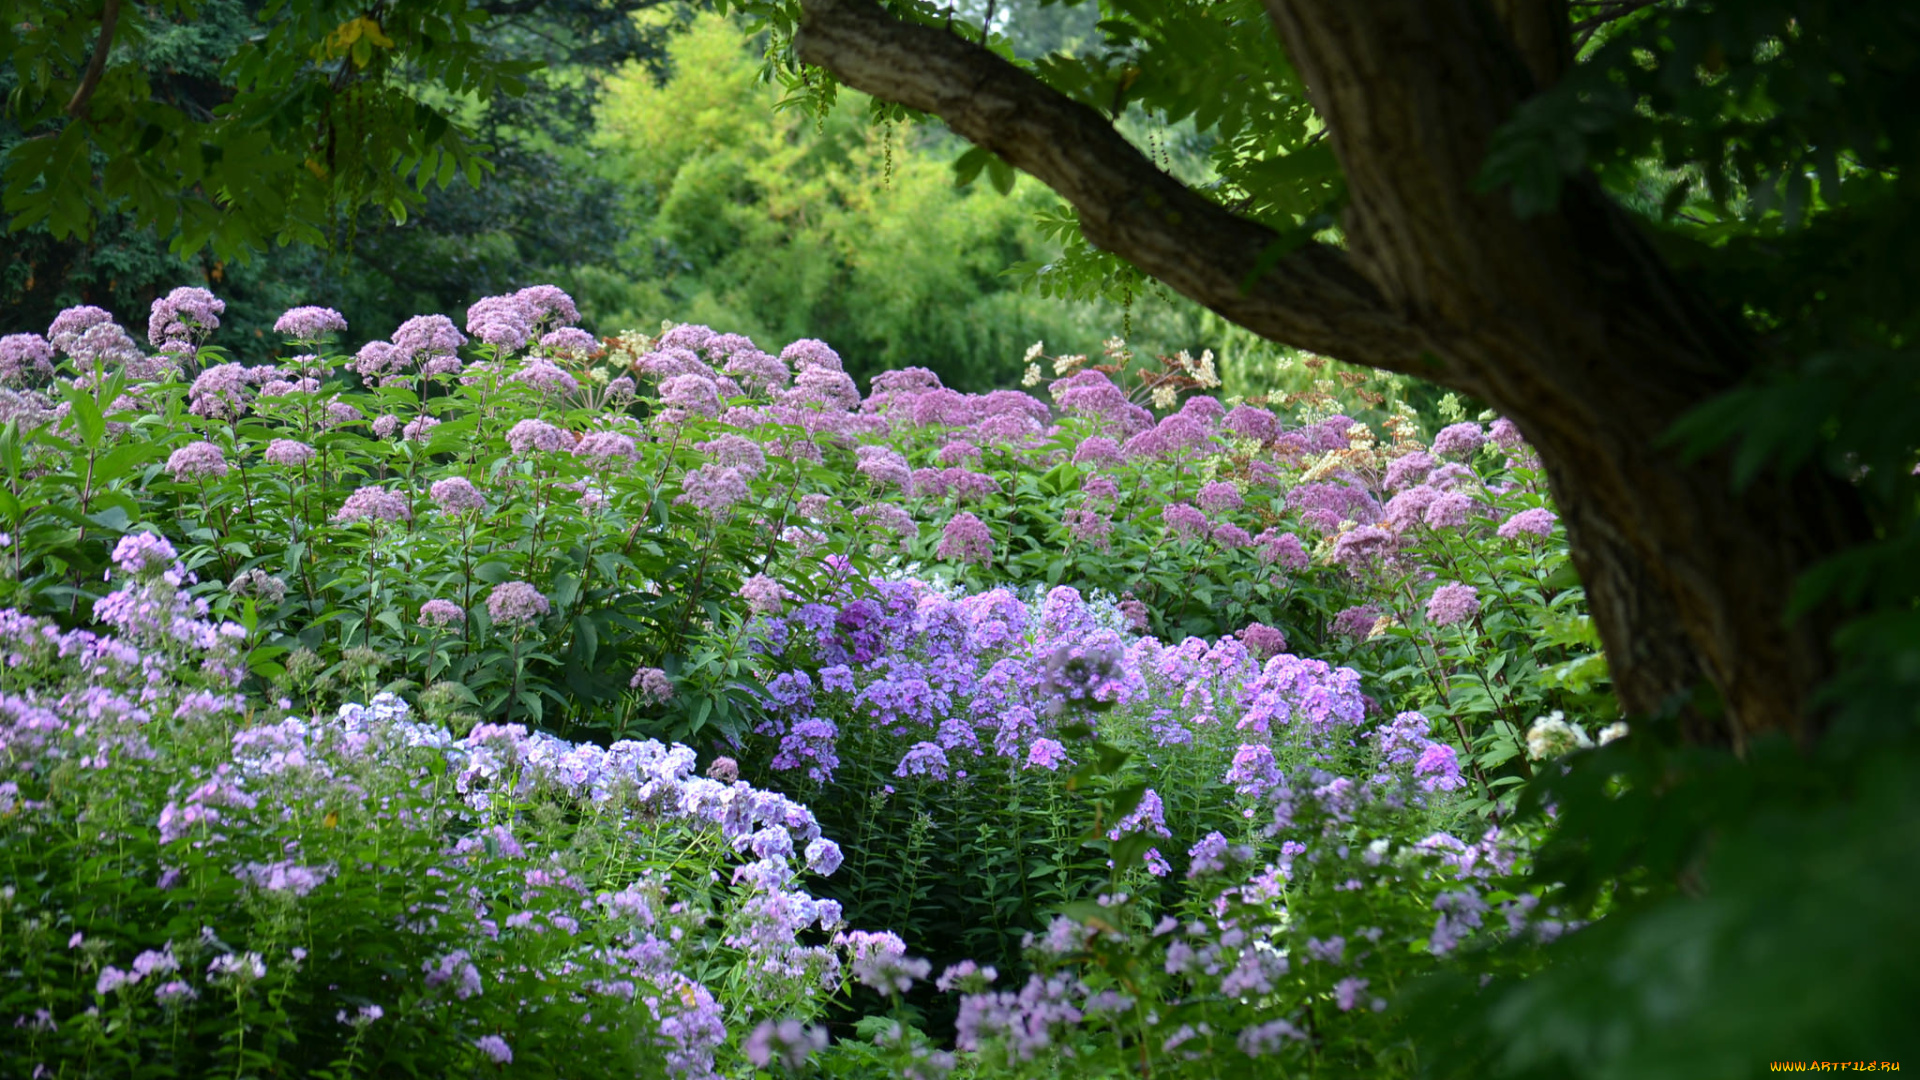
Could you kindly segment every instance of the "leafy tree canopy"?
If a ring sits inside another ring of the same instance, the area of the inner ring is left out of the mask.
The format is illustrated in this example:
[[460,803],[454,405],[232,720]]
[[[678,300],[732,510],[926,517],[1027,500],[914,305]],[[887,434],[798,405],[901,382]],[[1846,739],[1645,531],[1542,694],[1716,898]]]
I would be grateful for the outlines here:
[[[168,237],[177,254],[208,248],[220,259],[244,256],[274,243],[322,244],[350,227],[361,207],[375,207],[400,222],[424,205],[429,187],[446,188],[457,179],[475,187],[490,166],[486,154],[519,130],[543,130],[586,121],[600,68],[634,57],[657,62],[668,23],[638,24],[631,15],[659,0],[509,0],[488,5],[446,0],[375,5],[191,0],[153,5],[8,0],[0,9],[0,55],[9,63],[8,116],[22,138],[6,152],[4,203],[10,231],[43,225],[55,239],[91,236],[103,219],[119,213]],[[559,79],[544,77],[541,68],[559,56],[587,64]]]

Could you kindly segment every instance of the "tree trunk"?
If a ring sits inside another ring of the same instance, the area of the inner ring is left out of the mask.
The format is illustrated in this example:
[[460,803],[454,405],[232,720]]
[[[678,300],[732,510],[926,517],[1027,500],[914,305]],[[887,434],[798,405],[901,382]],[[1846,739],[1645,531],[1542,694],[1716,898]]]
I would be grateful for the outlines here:
[[[1419,375],[1483,399],[1511,417],[1542,455],[1624,708],[1640,716],[1678,706],[1689,739],[1741,747],[1760,732],[1815,733],[1809,695],[1829,672],[1831,615],[1788,623],[1791,584],[1807,567],[1866,535],[1852,489],[1823,475],[1763,479],[1736,494],[1723,455],[1689,463],[1662,440],[1679,416],[1737,384],[1761,359],[1757,345],[1673,278],[1630,219],[1591,184],[1571,183],[1557,212],[1518,220],[1504,192],[1478,193],[1474,184],[1493,133],[1540,82],[1553,80],[1568,60],[1561,0],[1267,0],[1267,7],[1329,133],[1350,190],[1345,250],[1310,244],[1262,271],[1273,234],[1192,193],[1146,161],[1102,118],[968,41],[893,19],[867,0],[805,0],[799,54],[861,90],[942,116],[957,132],[1043,180],[1076,205],[1086,237],[1233,321],[1275,340],[1357,363]],[[1703,684],[1717,691],[1725,711],[1697,706]]]
[[[1812,563],[1862,536],[1862,519],[1850,488],[1819,476],[1767,480],[1735,493],[1724,455],[1688,463],[1663,437],[1685,412],[1736,385],[1760,360],[1757,347],[1672,277],[1627,216],[1588,183],[1570,184],[1557,213],[1521,221],[1504,192],[1476,193],[1475,181],[1494,131],[1553,69],[1539,48],[1522,50],[1514,36],[1540,41],[1542,0],[1506,0],[1495,10],[1464,0],[1268,0],[1268,7],[1329,131],[1353,196],[1346,223],[1351,257],[1391,304],[1433,335],[1437,351],[1450,361],[1447,382],[1506,412],[1542,453],[1624,707],[1643,715],[1691,697],[1703,678],[1721,694],[1726,721],[1686,708],[1690,738],[1742,745],[1752,734],[1777,730],[1806,736],[1810,693],[1828,673],[1827,633],[1821,619],[1789,625],[1786,606],[1792,584]],[[1494,11],[1523,34],[1507,34]]]

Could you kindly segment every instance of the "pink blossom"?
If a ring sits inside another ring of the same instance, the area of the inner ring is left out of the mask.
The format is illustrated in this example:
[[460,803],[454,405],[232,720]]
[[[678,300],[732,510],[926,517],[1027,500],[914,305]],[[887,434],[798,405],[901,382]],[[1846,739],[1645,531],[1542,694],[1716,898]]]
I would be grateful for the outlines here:
[[1530,535],[1542,537],[1550,536],[1556,520],[1556,515],[1551,511],[1544,508],[1532,508],[1516,513],[1495,530],[1500,538],[1512,540],[1518,539],[1523,535]]
[[942,538],[936,549],[936,556],[942,559],[972,562],[985,562],[992,558],[994,544],[992,535],[987,526],[971,513],[963,512],[952,517],[943,530]]
[[376,485],[366,485],[357,489],[333,516],[333,522],[344,524],[362,520],[373,521],[396,521],[411,520],[412,513],[409,501],[404,495]]
[[263,453],[263,458],[268,463],[285,467],[298,468],[304,465],[316,455],[315,448],[302,442],[286,439],[273,439]]
[[1470,619],[1480,611],[1480,603],[1476,588],[1462,583],[1450,583],[1438,587],[1430,597],[1426,607],[1427,618],[1434,626],[1447,626]]
[[227,475],[229,470],[220,447],[210,442],[197,441],[172,452],[169,457],[167,467],[177,481],[181,482],[204,477],[221,477]]
[[348,323],[340,313],[330,308],[311,306],[299,306],[290,309],[281,315],[274,325],[274,332],[304,342],[314,342],[330,334],[346,332]]
[[509,627],[530,626],[549,613],[551,608],[549,600],[531,584],[521,581],[511,581],[495,586],[488,595],[487,606],[489,615],[494,625]]

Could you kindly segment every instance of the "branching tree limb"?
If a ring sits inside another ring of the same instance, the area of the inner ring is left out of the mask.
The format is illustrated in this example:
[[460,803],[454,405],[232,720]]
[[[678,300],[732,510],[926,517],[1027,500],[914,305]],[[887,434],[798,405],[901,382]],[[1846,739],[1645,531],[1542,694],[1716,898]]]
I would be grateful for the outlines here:
[[1237,217],[1160,170],[1094,110],[1063,95],[989,50],[940,28],[901,21],[868,0],[807,0],[795,48],[803,60],[829,69],[846,84],[880,98],[937,115],[961,135],[1049,185],[1076,208],[1087,240],[1113,252],[1184,295],[1257,333],[1308,349],[1433,378],[1444,372],[1418,329],[1398,314],[1337,248],[1310,242],[1274,259],[1281,237],[1267,227]]
[[89,62],[81,80],[64,111],[73,118],[83,118],[86,114],[88,103],[100,83],[108,56],[111,50],[116,29],[120,0],[105,0],[102,12],[100,34]]
[[1567,183],[1557,210],[1522,219],[1507,196],[1479,183],[1490,144],[1523,101],[1567,72],[1572,50],[1565,0],[1264,0],[1293,65],[1327,130],[1348,189],[1343,249],[1308,243],[1275,259],[1277,235],[1218,206],[1159,170],[1100,115],[971,41],[890,15],[871,0],[804,0],[796,53],[858,90],[939,116],[959,134],[1047,184],[1076,207],[1085,238],[1227,318],[1270,339],[1363,364],[1419,375],[1476,395],[1510,416],[1542,454],[1625,708],[1646,715],[1694,698],[1703,681],[1719,691],[1726,715],[1688,705],[1683,722],[1691,738],[1739,745],[1762,730],[1811,731],[1804,708],[1830,661],[1818,619],[1788,624],[1785,581],[1861,535],[1858,501],[1845,485],[1810,476],[1729,491],[1724,462],[1686,462],[1665,439],[1676,419],[1735,384],[1759,359],[1755,343],[1677,280],[1630,218],[1589,180]]

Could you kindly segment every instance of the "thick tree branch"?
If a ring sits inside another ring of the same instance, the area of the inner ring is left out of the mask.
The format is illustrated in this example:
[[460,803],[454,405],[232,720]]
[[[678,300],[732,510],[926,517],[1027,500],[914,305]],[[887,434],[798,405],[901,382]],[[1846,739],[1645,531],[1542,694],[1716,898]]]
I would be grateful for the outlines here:
[[1065,96],[985,48],[940,29],[895,19],[870,0],[806,0],[795,50],[803,61],[824,67],[850,87],[939,116],[957,133],[1047,184],[1076,207],[1086,239],[1237,324],[1278,342],[1429,378],[1444,378],[1444,369],[1419,329],[1403,318],[1336,248],[1309,242],[1256,273],[1280,239],[1271,229],[1235,216],[1160,170],[1096,111]]
[[114,38],[119,8],[119,0],[105,0],[101,18],[101,29],[93,54],[80,82],[65,111],[70,117],[79,118],[85,116],[89,100],[99,85]]

